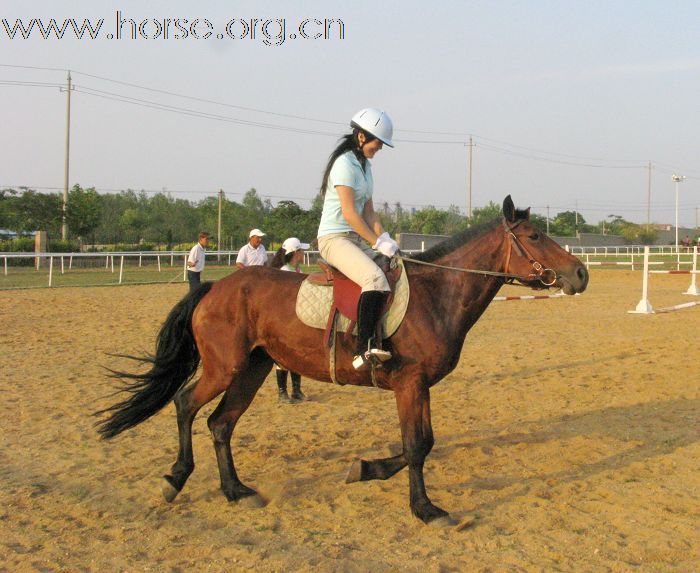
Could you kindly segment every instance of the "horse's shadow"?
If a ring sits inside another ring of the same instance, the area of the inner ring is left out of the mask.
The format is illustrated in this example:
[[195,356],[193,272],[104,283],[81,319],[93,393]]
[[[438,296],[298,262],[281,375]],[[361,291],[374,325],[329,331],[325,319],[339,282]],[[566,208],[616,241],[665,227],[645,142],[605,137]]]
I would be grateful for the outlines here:
[[[476,507],[475,511],[492,509],[508,501],[526,494],[532,486],[546,480],[553,480],[560,484],[583,480],[605,471],[615,471],[652,458],[668,454],[681,447],[687,446],[700,439],[700,399],[675,399],[674,400],[650,402],[620,407],[611,407],[548,419],[522,423],[523,429],[519,431],[507,432],[511,426],[489,430],[490,436],[466,441],[464,433],[439,438],[430,457],[445,463],[456,450],[480,450],[488,452],[493,449],[523,444],[542,444],[552,441],[564,441],[586,436],[605,435],[621,443],[631,445],[611,455],[593,460],[589,463],[572,463],[564,469],[527,476],[507,476],[483,478],[473,477],[453,485],[454,488],[498,490],[515,487],[514,491],[507,495]],[[527,426],[532,426],[534,431],[528,431]]]

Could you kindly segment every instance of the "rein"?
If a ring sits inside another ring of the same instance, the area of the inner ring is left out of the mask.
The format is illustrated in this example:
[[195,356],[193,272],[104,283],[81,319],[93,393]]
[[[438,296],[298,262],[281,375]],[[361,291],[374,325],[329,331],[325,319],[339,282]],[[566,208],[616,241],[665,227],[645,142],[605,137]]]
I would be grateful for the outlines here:
[[[522,243],[515,235],[513,231],[521,222],[516,222],[513,226],[509,226],[504,217],[503,225],[510,240],[508,244],[508,254],[506,259],[505,272],[490,271],[486,270],[470,269],[437,264],[407,257],[403,255],[399,255],[402,260],[421,265],[448,270],[473,274],[500,277],[505,278],[507,283],[514,284],[513,281],[518,281],[522,287],[533,280],[539,280],[541,284],[548,287],[553,286],[557,279],[556,272],[552,269],[546,268],[534,258]],[[534,272],[528,275],[519,275],[507,272],[510,262],[512,249],[515,249],[518,255],[522,257],[526,257],[533,268]],[[547,274],[551,274],[552,279],[548,282],[545,278]]]

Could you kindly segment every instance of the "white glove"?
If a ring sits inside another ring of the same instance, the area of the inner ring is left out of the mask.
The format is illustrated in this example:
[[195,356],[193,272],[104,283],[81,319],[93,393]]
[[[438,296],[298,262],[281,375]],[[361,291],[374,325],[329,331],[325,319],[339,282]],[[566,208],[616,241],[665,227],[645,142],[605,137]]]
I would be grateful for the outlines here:
[[372,247],[373,249],[378,250],[379,248],[379,244],[387,240],[391,240],[390,236],[388,232],[383,232],[382,234],[378,236],[377,240],[373,246]]
[[380,243],[377,249],[380,253],[390,258],[394,256],[398,249],[398,244],[394,240],[390,239],[384,242]]
[[380,235],[377,240],[373,248],[382,254],[390,258],[397,252],[399,248],[397,243],[385,232]]

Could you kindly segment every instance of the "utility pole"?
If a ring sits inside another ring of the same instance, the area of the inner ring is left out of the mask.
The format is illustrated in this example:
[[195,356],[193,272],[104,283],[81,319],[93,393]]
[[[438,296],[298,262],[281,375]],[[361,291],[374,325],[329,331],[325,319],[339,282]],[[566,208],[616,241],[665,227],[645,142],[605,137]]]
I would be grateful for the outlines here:
[[218,218],[217,241],[217,262],[220,262],[221,258],[221,246],[222,242],[221,235],[221,227],[222,211],[223,191],[221,188],[218,193]]
[[70,139],[70,123],[71,101],[72,81],[70,71],[68,71],[67,78],[67,101],[66,124],[65,156],[64,169],[64,186],[62,212],[62,221],[61,236],[62,240],[67,240],[68,230],[66,217],[69,181],[69,161]]
[[549,229],[550,215],[549,206],[548,204],[546,208],[547,210],[547,214],[546,229],[546,233],[549,234]]
[[472,179],[473,157],[473,140],[471,135],[469,139],[468,150],[468,209],[467,216],[468,214],[469,223],[471,226],[472,210]]
[[575,204],[575,236],[578,237],[578,203],[576,199]]
[[647,233],[650,228],[650,214],[651,192],[651,179],[652,165],[650,160],[648,163],[648,181],[647,204]]

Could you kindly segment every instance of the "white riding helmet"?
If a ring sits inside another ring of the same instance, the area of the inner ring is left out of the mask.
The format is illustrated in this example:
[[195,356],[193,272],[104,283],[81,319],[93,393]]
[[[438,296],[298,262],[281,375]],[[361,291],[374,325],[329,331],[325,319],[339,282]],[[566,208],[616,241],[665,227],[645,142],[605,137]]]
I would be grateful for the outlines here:
[[376,108],[365,108],[356,113],[351,120],[351,127],[356,127],[360,128],[374,136],[382,142],[390,147],[394,147],[392,140],[393,134],[393,123],[390,117],[383,111]]

